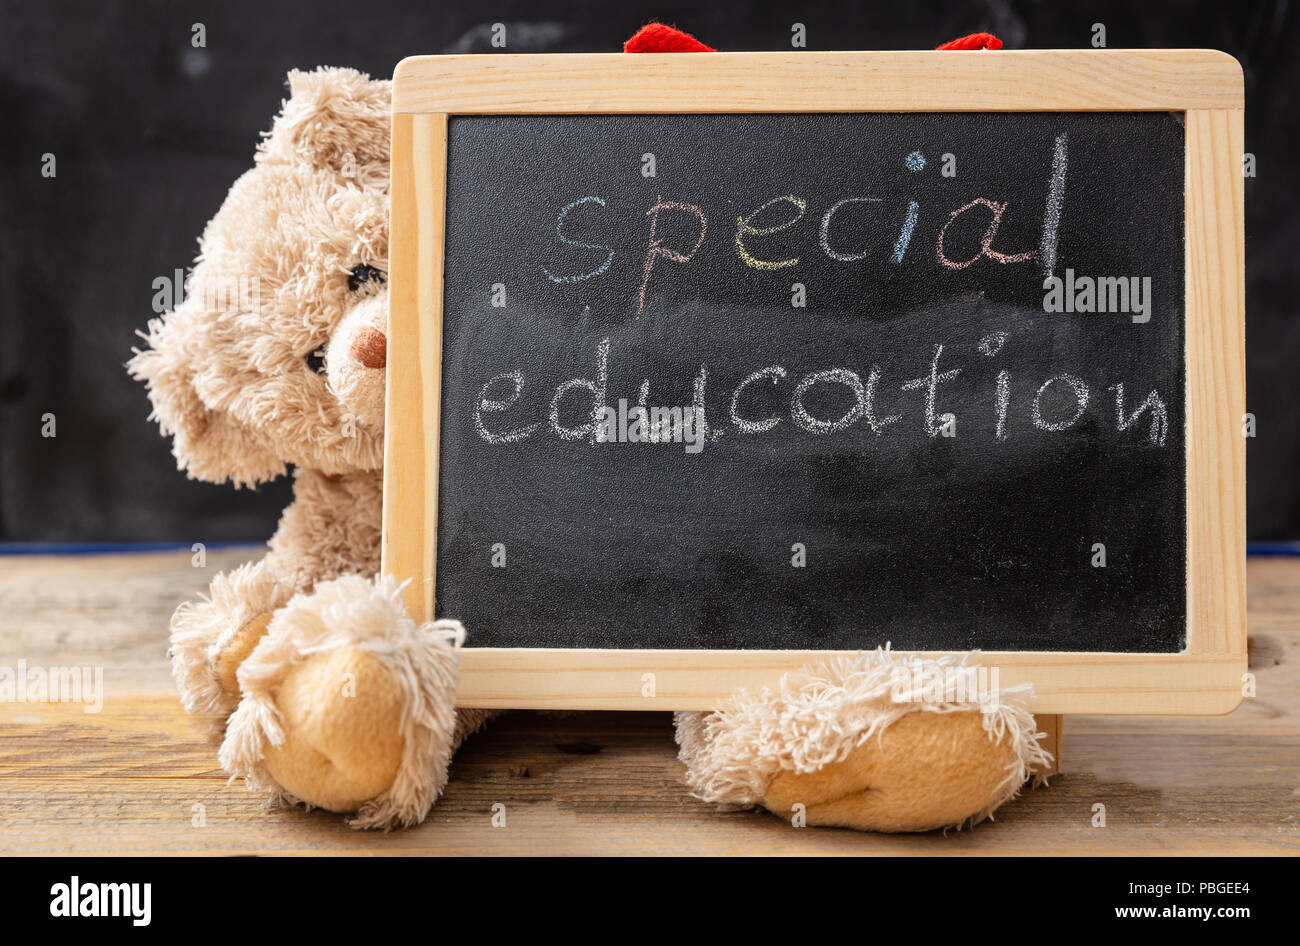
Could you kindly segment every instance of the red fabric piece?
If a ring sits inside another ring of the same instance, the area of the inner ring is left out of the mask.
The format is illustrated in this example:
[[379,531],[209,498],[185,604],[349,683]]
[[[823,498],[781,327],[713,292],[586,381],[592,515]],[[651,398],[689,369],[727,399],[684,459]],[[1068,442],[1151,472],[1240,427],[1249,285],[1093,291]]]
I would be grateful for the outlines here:
[[710,52],[717,51],[698,41],[691,35],[664,24],[655,22],[645,25],[624,44],[624,53]]
[[[709,52],[716,51],[689,34],[661,23],[653,22],[643,27],[624,44],[624,53]],[[957,38],[937,46],[936,50],[959,50],[1000,49],[1003,45],[1002,41],[992,33],[980,32]]]
[[980,32],[957,38],[937,46],[935,50],[972,50],[987,49],[994,50],[1002,48],[1003,44],[1001,40],[991,33]]

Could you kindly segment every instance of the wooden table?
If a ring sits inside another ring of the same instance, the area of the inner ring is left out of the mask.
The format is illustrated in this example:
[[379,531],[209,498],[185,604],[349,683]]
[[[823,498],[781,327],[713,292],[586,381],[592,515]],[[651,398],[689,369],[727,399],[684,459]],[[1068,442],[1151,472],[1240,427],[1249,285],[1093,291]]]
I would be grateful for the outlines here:
[[[668,713],[589,713],[562,718],[518,711],[494,722],[456,756],[448,789],[425,825],[385,835],[353,831],[329,813],[273,810],[218,771],[214,748],[197,735],[179,706],[165,660],[167,622],[174,605],[205,587],[213,574],[257,554],[248,548],[209,551],[205,568],[193,568],[189,552],[0,557],[0,665],[103,667],[105,700],[98,714],[73,704],[0,703],[0,854],[268,853],[524,854],[1300,854],[1300,559],[1252,559],[1249,568],[1251,668],[1257,676],[1258,694],[1227,718],[1067,717],[1063,773],[1004,809],[995,821],[965,832],[882,837],[838,830],[798,829],[764,812],[718,812],[690,798],[683,787]],[[1105,827],[1094,827],[1094,805],[1105,805]],[[505,826],[492,826],[496,805],[505,805]]]

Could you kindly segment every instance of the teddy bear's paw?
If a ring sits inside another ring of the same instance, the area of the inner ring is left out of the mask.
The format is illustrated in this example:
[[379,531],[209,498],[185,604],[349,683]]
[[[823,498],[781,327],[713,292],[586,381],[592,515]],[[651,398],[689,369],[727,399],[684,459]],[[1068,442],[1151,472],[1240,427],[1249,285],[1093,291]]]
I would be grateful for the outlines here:
[[207,594],[200,601],[183,603],[172,617],[170,656],[172,669],[185,711],[200,716],[214,734],[218,734],[238,702],[239,690],[236,673],[238,666],[251,652],[265,634],[273,612],[288,600],[290,593],[278,583],[263,562],[247,564],[214,578]]
[[341,812],[354,812],[392,786],[401,764],[405,744],[399,728],[404,696],[392,671],[373,655],[358,648],[343,648],[312,656],[290,668],[282,680],[274,699],[283,737],[280,743],[265,746],[266,771],[285,792],[311,805]]
[[985,730],[979,710],[952,712],[913,712],[897,720],[840,759],[809,772],[781,771],[773,777],[764,792],[760,803],[774,814],[807,824],[887,832],[914,832],[958,825],[991,811],[1017,791],[1021,784],[1010,777],[1018,759],[1010,741],[995,742]]
[[980,821],[1017,793],[1032,771],[1051,764],[1025,701],[1031,694],[1026,686],[998,692],[975,692],[952,686],[966,668],[954,658],[929,659],[882,650],[785,677],[779,688],[754,695],[741,691],[716,713],[678,713],[677,734],[688,785],[697,797],[722,804],[764,807],[795,824],[834,826],[887,832],[922,831]]
[[355,814],[353,826],[386,828],[420,822],[442,789],[459,725],[454,702],[458,679],[458,651],[465,632],[457,622],[440,621],[418,626],[405,612],[401,588],[391,576],[371,580],[348,575],[295,597],[273,616],[266,635],[236,672],[243,696],[228,725],[219,756],[224,769],[281,800]]

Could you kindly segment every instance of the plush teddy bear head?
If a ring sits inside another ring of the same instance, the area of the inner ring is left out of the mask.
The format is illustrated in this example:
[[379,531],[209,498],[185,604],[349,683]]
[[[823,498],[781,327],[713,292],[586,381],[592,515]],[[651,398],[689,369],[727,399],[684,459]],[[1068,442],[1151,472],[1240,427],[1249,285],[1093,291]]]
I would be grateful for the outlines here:
[[283,474],[288,464],[332,474],[379,469],[382,464],[387,292],[390,85],[347,68],[289,73],[290,95],[257,151],[255,166],[238,180],[205,230],[182,304],[149,324],[146,350],[136,352],[128,366],[133,376],[147,383],[155,417],[172,440],[179,467],[198,479],[249,486]]

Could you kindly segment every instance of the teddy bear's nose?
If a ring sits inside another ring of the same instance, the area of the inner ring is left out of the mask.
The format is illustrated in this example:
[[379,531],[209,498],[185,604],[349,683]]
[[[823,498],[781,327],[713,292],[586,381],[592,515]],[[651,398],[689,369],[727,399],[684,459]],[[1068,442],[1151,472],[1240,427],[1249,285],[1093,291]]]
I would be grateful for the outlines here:
[[363,328],[355,337],[348,351],[352,359],[366,368],[376,369],[386,367],[386,337],[383,332],[373,328]]

